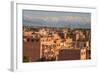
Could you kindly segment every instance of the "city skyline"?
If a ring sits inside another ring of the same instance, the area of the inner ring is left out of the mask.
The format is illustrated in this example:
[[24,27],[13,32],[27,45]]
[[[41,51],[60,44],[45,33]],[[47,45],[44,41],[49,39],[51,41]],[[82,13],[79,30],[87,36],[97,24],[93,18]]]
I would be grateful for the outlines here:
[[23,10],[23,36],[23,61],[24,63],[29,62],[36,62],[51,61],[55,61],[72,60],[86,60],[91,59],[91,14],[89,13],[70,12],[63,12],[57,11],[59,12],[53,11],[49,11],[27,10]]

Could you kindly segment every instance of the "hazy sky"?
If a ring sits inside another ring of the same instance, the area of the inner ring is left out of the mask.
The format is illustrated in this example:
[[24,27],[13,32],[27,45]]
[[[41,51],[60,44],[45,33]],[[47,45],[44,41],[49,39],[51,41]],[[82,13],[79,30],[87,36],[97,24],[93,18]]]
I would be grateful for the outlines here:
[[61,12],[47,11],[42,11],[28,10],[23,10],[23,25],[34,26],[41,26],[56,27],[67,27],[82,28],[90,28],[91,26],[91,14],[90,13],[86,13],[72,12]]

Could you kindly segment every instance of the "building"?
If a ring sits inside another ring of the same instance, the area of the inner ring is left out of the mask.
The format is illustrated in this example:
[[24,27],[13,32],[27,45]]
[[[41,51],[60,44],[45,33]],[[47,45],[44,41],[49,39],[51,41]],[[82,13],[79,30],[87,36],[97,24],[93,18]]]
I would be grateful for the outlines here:
[[63,60],[80,60],[80,50],[78,49],[63,49],[59,51],[58,60],[62,61]]
[[90,35],[89,30],[77,29],[63,29],[47,28],[35,28],[35,30],[31,29],[33,30],[24,31],[27,30],[27,29],[24,30],[23,35],[23,61],[25,62],[29,61],[27,62],[45,61],[66,60],[82,60],[91,59],[91,54]]

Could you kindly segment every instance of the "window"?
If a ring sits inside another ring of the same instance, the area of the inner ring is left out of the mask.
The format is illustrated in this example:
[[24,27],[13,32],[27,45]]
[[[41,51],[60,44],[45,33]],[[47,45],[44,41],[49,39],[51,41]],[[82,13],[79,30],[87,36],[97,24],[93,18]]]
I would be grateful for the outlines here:
[[31,40],[28,38],[27,41],[28,42]]
[[34,39],[31,39],[31,42],[34,42]]

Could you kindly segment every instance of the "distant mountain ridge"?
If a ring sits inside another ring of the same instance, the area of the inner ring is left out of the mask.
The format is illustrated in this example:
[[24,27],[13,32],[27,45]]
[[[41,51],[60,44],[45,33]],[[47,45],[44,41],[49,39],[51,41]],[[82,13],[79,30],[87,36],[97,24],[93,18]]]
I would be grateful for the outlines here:
[[23,20],[23,26],[37,26],[46,27],[44,26],[49,27],[62,27],[75,28],[82,28],[87,29],[85,28],[90,29],[91,28],[91,24],[78,23],[74,23],[61,21],[54,23],[50,22],[52,23],[49,23],[45,21],[33,21]]

